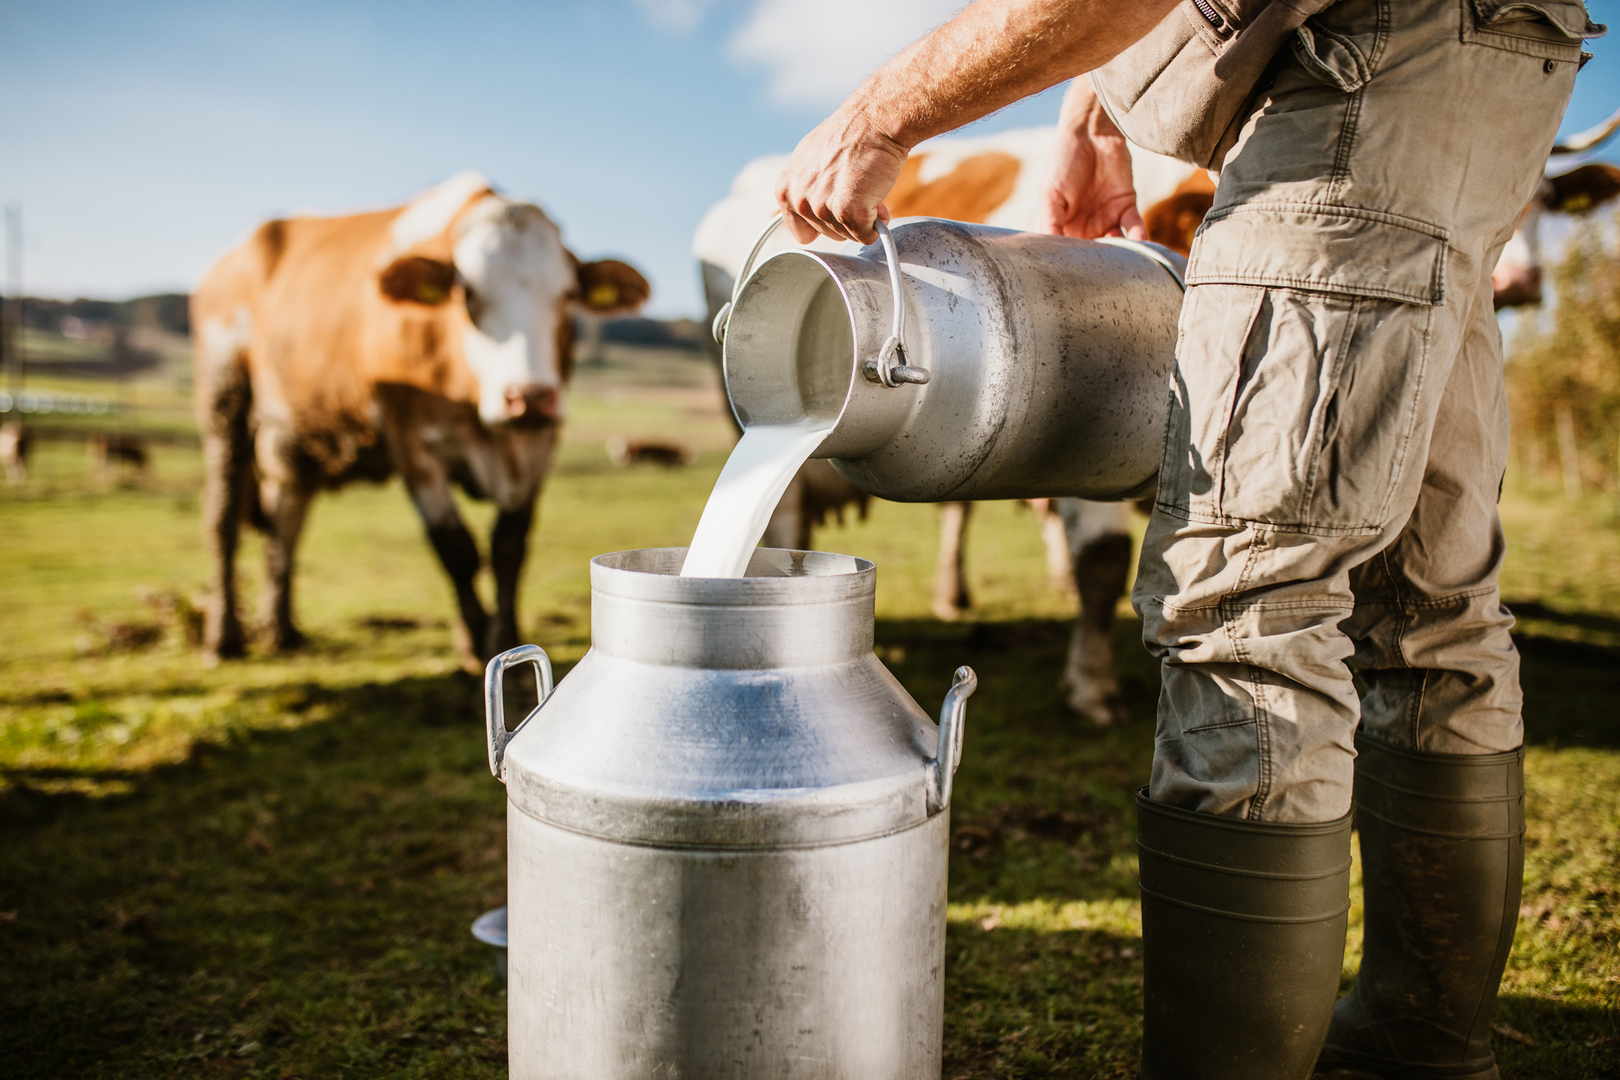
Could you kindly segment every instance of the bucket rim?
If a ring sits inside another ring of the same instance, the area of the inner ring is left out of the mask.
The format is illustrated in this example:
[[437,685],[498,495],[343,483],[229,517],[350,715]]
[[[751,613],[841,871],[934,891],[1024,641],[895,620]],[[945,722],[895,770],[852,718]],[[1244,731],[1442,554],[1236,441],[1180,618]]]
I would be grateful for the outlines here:
[[711,606],[753,606],[826,603],[862,599],[875,595],[876,566],[872,561],[844,554],[776,548],[755,548],[743,578],[681,577],[680,572],[688,547],[626,549],[599,555],[590,560],[591,586],[595,594],[638,600]]

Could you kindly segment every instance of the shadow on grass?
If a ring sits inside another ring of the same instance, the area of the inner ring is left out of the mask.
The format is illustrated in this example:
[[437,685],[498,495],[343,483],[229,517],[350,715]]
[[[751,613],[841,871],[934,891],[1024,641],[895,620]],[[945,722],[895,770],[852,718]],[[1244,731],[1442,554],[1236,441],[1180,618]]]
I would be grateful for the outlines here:
[[1140,938],[1093,930],[1046,932],[1000,928],[989,931],[953,923],[947,935],[946,1034],[944,1077],[950,1080],[995,1076],[1040,1077],[1134,1077],[1139,1058],[1142,972]]
[[1592,631],[1611,633],[1620,633],[1620,618],[1596,612],[1563,612],[1550,608],[1536,600],[1504,600],[1505,604],[1519,621],[1540,621]]
[[97,799],[46,792],[66,770],[10,770],[13,785],[0,804],[0,1023],[10,1077],[139,1077],[201,1072],[247,1075],[494,1075],[504,1063],[504,995],[485,954],[467,932],[472,919],[504,898],[504,792],[487,771],[477,681],[452,675],[336,690],[306,688],[292,709],[333,717],[287,731],[261,732],[225,747],[199,747],[185,764],[116,777],[134,782],[134,794]]
[[[0,1030],[10,1077],[144,1077],[207,1072],[243,1076],[492,1076],[504,1073],[505,996],[467,925],[504,898],[504,793],[487,772],[477,680],[447,675],[335,690],[311,684],[265,690],[277,708],[309,720],[293,730],[255,733],[225,747],[200,747],[183,766],[102,776],[133,785],[133,794],[97,799],[45,791],[76,775],[66,770],[10,770],[15,785],[0,800]],[[1149,774],[1157,681],[1134,620],[1125,619],[1114,633],[1130,721],[1101,731],[1066,711],[1058,685],[1070,624],[1058,619],[971,625],[885,619],[876,630],[880,654],[927,710],[936,710],[957,664],[973,664],[982,684],[970,706],[954,807],[950,899],[961,904],[1135,899],[1132,792]],[[954,922],[948,935],[946,1076],[1129,1076],[1136,1062],[1140,1007],[1140,942],[1101,930],[1042,931]],[[1595,746],[1620,746],[1612,704],[1620,674],[1536,657],[1524,659],[1532,740]],[[1558,1076],[1558,1061],[1592,1061],[1594,1040],[1615,1038],[1613,1019],[1539,998],[1505,998],[1502,1019],[1536,1045],[1497,1042],[1520,1076]]]
[[1611,1008],[1578,1005],[1537,997],[1502,995],[1493,1016],[1493,1043],[1503,1076],[1548,1078],[1620,1076],[1620,1011]]
[[1525,735],[1527,743],[1551,747],[1620,748],[1620,711],[1614,704],[1620,697],[1620,651],[1590,644],[1545,638],[1515,637],[1521,653],[1521,683],[1525,697],[1524,712]]

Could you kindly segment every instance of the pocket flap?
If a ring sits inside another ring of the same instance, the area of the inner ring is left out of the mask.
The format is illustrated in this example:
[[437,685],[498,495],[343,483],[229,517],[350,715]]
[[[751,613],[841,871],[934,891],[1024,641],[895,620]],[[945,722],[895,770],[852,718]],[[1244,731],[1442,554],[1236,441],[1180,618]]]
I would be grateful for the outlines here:
[[1348,93],[1359,89],[1371,79],[1370,65],[1362,52],[1350,39],[1319,25],[1315,26],[1308,22],[1298,28],[1293,46],[1295,57],[1301,65],[1321,80]]
[[1269,204],[1261,206],[1245,205],[1214,211],[1201,227],[1194,242],[1188,265],[1187,284],[1242,284],[1388,299],[1418,305],[1443,304],[1448,233],[1422,222],[1372,210],[1304,204]]
[[1597,38],[1606,34],[1606,27],[1592,22],[1581,0],[1472,0],[1480,30],[1502,31],[1515,22],[1538,22],[1548,24],[1560,30],[1571,39]]

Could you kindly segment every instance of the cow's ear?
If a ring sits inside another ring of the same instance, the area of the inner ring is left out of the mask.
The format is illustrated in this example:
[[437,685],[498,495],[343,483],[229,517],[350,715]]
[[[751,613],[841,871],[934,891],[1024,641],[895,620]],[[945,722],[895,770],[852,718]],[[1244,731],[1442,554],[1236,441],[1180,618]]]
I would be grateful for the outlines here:
[[1544,199],[1550,210],[1571,214],[1586,213],[1620,195],[1620,168],[1606,163],[1589,163],[1562,175],[1550,178],[1551,192]]
[[395,301],[431,305],[442,304],[450,298],[455,279],[455,266],[447,261],[408,254],[394,260],[379,274],[379,288],[384,295]]
[[609,259],[577,264],[578,287],[577,300],[586,310],[599,315],[627,313],[640,308],[650,296],[650,285],[639,271],[625,262]]

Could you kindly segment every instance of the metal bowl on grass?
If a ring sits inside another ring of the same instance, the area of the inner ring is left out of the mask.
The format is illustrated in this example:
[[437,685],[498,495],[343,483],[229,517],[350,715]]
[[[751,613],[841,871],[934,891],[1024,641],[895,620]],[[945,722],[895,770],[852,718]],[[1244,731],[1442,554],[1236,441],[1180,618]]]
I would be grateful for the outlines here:
[[480,916],[472,925],[472,934],[481,942],[493,948],[495,952],[494,966],[499,977],[504,983],[507,979],[507,907],[503,906],[487,912]]

